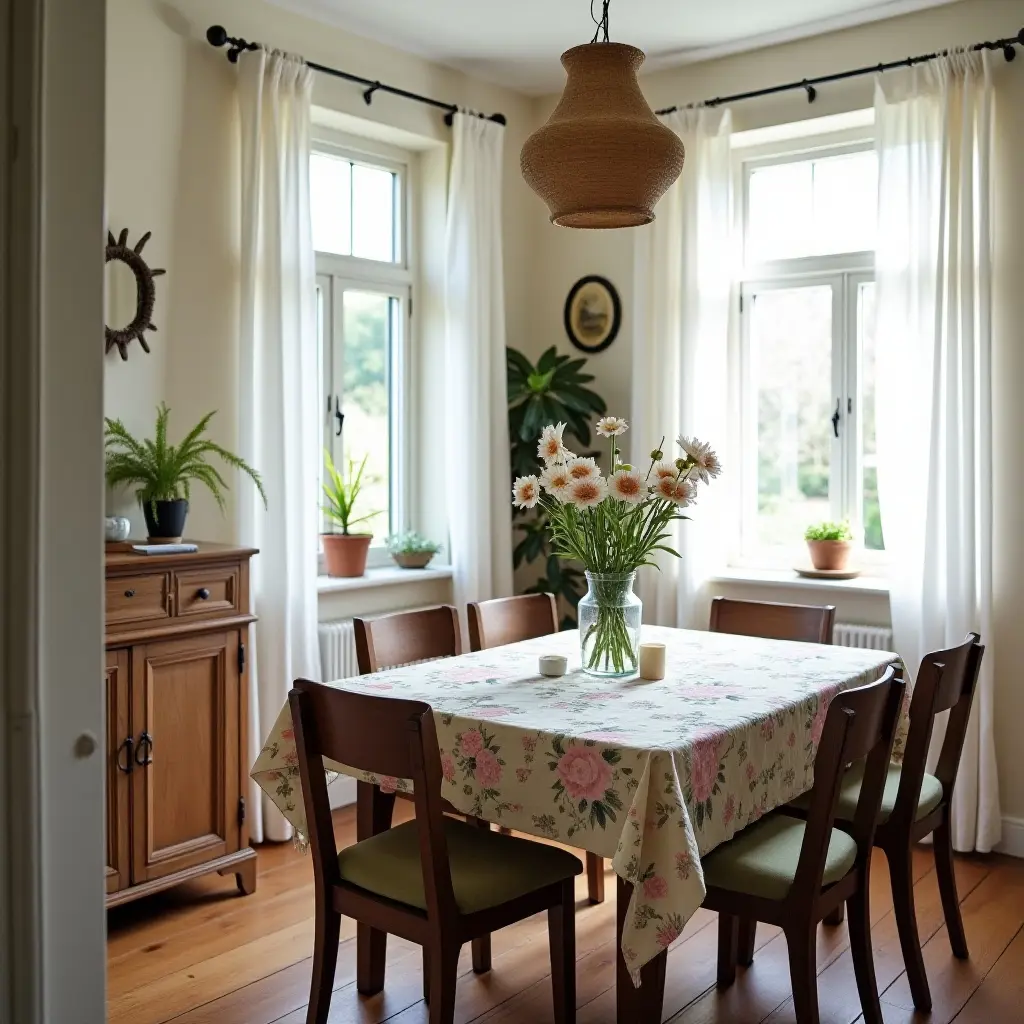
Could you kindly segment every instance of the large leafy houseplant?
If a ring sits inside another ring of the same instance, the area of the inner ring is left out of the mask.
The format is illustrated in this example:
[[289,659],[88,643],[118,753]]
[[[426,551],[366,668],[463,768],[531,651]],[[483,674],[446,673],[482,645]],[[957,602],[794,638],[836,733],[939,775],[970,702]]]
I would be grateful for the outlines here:
[[162,539],[180,536],[191,497],[191,485],[196,482],[206,486],[223,512],[228,484],[212,460],[217,459],[251,477],[266,506],[267,498],[260,475],[241,458],[205,436],[216,410],[205,414],[176,446],[168,441],[169,408],[163,402],[157,408],[154,437],[137,440],[119,419],[105,418],[105,475],[109,488],[135,486],[135,496],[144,513],[150,537]]
[[[532,473],[537,460],[537,438],[546,423],[564,422],[566,438],[585,451],[591,444],[591,420],[606,413],[605,401],[587,386],[595,377],[583,371],[587,360],[562,354],[552,345],[535,364],[514,348],[507,348],[507,369],[512,479]],[[517,537],[513,555],[515,568],[543,560],[544,572],[537,582],[525,589],[529,593],[551,593],[561,600],[564,610],[563,627],[575,627],[575,609],[586,588],[582,568],[552,551],[548,518],[543,508],[538,506],[533,509],[514,508],[514,527]]]

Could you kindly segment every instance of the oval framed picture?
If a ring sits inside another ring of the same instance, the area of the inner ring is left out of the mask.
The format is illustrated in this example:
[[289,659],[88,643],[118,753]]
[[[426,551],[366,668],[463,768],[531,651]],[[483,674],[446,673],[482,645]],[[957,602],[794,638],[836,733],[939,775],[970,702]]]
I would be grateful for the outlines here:
[[564,311],[564,326],[571,341],[578,349],[591,354],[599,352],[611,345],[617,335],[621,325],[621,303],[617,292],[611,282],[601,276],[591,275],[582,278],[573,285],[566,300]]

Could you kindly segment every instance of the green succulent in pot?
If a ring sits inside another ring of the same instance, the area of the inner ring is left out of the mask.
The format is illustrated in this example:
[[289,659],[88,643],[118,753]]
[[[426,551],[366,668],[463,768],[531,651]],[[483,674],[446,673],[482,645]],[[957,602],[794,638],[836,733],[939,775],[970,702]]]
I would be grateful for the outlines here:
[[181,538],[190,502],[193,482],[201,484],[211,493],[222,512],[229,487],[221,471],[213,464],[216,459],[247,475],[257,488],[266,507],[267,499],[260,475],[240,457],[205,436],[215,410],[204,415],[176,446],[168,440],[169,407],[162,402],[157,408],[154,437],[140,440],[133,436],[120,419],[105,418],[105,475],[110,489],[135,486],[135,497],[143,511],[150,540],[172,540]]
[[388,537],[387,548],[389,553],[397,564],[403,568],[412,569],[421,569],[426,567],[437,553],[441,550],[441,546],[415,531],[409,531]]

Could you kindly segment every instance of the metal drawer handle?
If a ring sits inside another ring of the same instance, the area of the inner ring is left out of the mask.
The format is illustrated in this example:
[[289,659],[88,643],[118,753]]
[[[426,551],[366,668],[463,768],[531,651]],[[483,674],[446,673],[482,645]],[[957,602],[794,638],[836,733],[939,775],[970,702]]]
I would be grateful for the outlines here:
[[153,740],[151,736],[148,732],[143,732],[140,737],[137,749],[135,755],[135,762],[138,766],[143,767],[152,763]]
[[128,589],[124,591],[124,596],[127,598],[131,598],[135,596],[135,589]]
[[[122,742],[118,748],[116,759],[116,763],[119,770],[126,774],[131,774],[133,765],[133,759],[132,755],[134,743],[132,736],[128,736]],[[125,754],[125,762],[122,766],[121,759],[122,750]]]
[[210,596],[210,592],[208,588],[202,587],[197,592],[197,597],[201,600],[207,600]]

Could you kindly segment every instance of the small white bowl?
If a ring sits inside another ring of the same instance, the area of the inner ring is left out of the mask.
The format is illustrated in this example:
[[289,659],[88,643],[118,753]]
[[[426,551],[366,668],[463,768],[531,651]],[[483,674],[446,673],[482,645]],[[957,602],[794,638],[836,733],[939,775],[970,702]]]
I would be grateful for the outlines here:
[[563,676],[567,670],[567,657],[560,655],[542,655],[539,659],[539,670],[542,675],[549,677],[556,677]]

